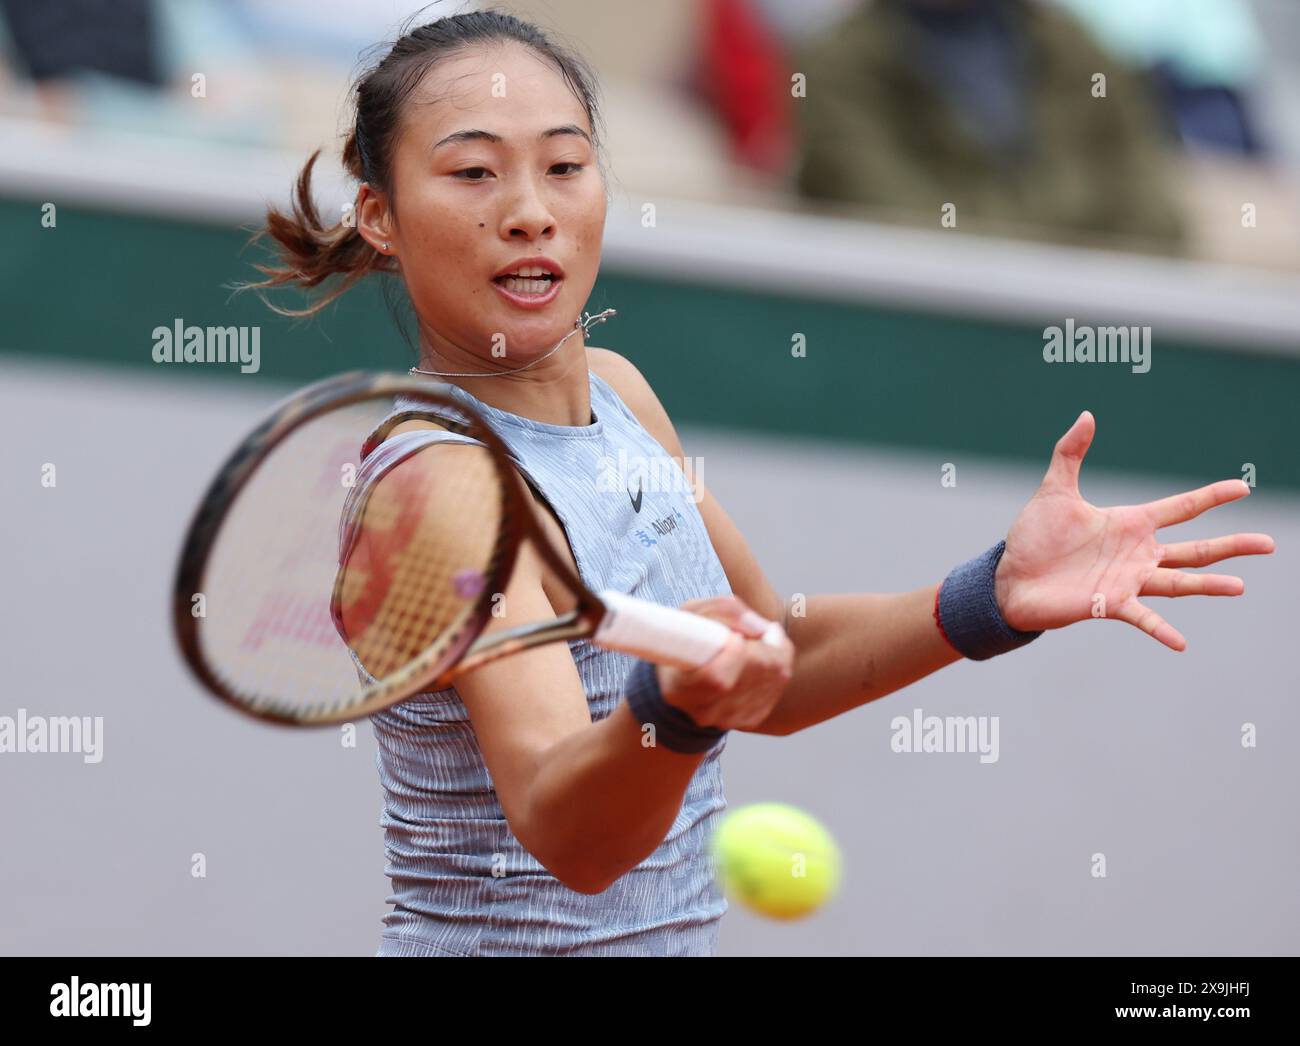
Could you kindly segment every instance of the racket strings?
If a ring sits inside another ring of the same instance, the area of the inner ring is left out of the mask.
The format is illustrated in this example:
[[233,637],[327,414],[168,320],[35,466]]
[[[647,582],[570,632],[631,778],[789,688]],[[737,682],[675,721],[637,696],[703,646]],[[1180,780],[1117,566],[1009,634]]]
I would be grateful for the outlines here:
[[[373,497],[374,517],[365,519],[363,534],[394,536],[394,545],[384,554],[384,599],[370,626],[359,635],[349,632],[350,643],[367,670],[378,679],[393,674],[428,649],[438,637],[448,636],[487,584],[503,517],[500,483],[495,465],[483,451],[455,447],[426,455],[417,465],[419,478],[396,487],[401,507],[394,511],[393,498]],[[369,578],[347,587],[360,592]],[[375,541],[371,538],[372,559]]]
[[337,559],[337,529],[343,503],[360,467],[356,429],[374,410],[332,411],[291,434],[268,455],[226,514],[205,573],[208,618],[200,632],[207,659],[234,693],[251,704],[265,706],[271,694],[288,707],[338,699],[352,668],[321,591],[328,593]]
[[[228,508],[204,570],[206,613],[197,631],[204,658],[230,694],[248,708],[304,721],[356,705],[369,682],[358,673],[353,653],[374,680],[382,681],[408,669],[421,657],[432,666],[474,617],[499,556],[508,510],[498,463],[485,449],[463,445],[427,447],[387,470],[373,486],[356,492],[362,443],[389,410],[392,400],[375,400],[332,411],[301,426],[270,451]],[[346,521],[355,529],[348,558],[340,565],[340,529]]]

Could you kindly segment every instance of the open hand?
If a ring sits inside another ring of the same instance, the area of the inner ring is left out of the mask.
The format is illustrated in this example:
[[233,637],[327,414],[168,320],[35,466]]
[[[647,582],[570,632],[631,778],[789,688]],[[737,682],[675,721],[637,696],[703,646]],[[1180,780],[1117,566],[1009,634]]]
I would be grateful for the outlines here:
[[1024,631],[1056,628],[1096,616],[1125,620],[1177,652],[1186,648],[1184,636],[1138,598],[1150,596],[1235,596],[1244,593],[1244,581],[1233,575],[1187,573],[1183,568],[1204,566],[1237,556],[1271,553],[1276,545],[1270,535],[1247,533],[1163,545],[1156,539],[1156,530],[1193,519],[1215,507],[1248,496],[1251,488],[1242,480],[1225,480],[1140,505],[1099,508],[1082,499],[1078,484],[1080,467],[1095,434],[1095,418],[1086,410],[1057,444],[1043,483],[1012,525],[996,575],[996,594],[1003,617],[1011,627]]

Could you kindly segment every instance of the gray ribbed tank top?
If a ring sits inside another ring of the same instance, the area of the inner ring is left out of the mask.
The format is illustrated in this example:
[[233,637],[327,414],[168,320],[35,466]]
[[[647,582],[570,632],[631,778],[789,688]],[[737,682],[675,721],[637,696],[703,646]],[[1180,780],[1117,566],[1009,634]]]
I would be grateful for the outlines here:
[[[711,955],[726,903],[717,888],[708,843],[724,803],[719,759],[725,740],[707,755],[690,782],[683,805],[665,840],[652,855],[598,896],[580,894],[562,885],[522,847],[508,826],[463,704],[454,689],[422,694],[371,717],[378,748],[388,873],[393,886],[378,955]],[[608,384],[593,374],[589,377],[593,422],[579,428],[542,423],[490,407],[460,389],[505,443],[522,474],[553,508],[566,532],[583,581],[594,591],[609,588],[668,606],[732,592],[683,473]],[[595,721],[615,709],[635,659],[580,640],[569,643]],[[358,475],[354,498],[405,457],[430,443],[465,439],[439,430],[418,430],[388,438],[368,455]],[[393,412],[419,409],[419,402],[397,399]]]

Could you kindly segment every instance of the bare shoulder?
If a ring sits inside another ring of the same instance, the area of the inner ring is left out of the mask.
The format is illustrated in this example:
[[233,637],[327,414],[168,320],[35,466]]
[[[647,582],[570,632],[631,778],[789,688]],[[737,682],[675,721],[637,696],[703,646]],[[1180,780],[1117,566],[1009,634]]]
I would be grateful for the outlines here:
[[627,401],[630,396],[654,395],[644,377],[631,361],[614,351],[602,348],[588,347],[586,350],[589,369],[613,388]]
[[683,453],[679,440],[668,414],[649,383],[634,364],[619,354],[608,349],[587,347],[588,369],[610,385],[645,428],[670,453],[679,456]]

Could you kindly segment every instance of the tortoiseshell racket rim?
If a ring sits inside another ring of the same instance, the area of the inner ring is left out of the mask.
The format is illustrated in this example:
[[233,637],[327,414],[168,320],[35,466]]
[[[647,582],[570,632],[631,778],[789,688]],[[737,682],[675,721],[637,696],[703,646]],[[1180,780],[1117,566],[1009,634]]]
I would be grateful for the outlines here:
[[[462,399],[454,398],[441,383],[410,375],[350,372],[315,383],[281,401],[260,424],[241,441],[220,468],[200,502],[183,541],[173,586],[172,609],[174,632],[184,661],[209,693],[236,709],[261,721],[293,726],[328,725],[361,718],[431,687],[431,683],[446,677],[487,625],[495,593],[502,590],[513,569],[519,545],[535,526],[529,506],[523,505],[506,446]],[[410,396],[446,410],[436,412],[447,428],[478,440],[488,447],[501,480],[502,522],[479,595],[473,603],[467,603],[454,622],[434,644],[396,672],[365,686],[360,681],[353,696],[330,703],[292,706],[269,695],[242,695],[228,686],[205,656],[199,637],[203,619],[192,614],[194,596],[204,591],[204,571],[225,517],[260,465],[283,440],[307,423],[335,409],[372,399],[400,396]],[[544,541],[537,543],[545,560],[575,587],[581,609],[563,618],[564,631],[576,636],[592,631],[604,608]]]

